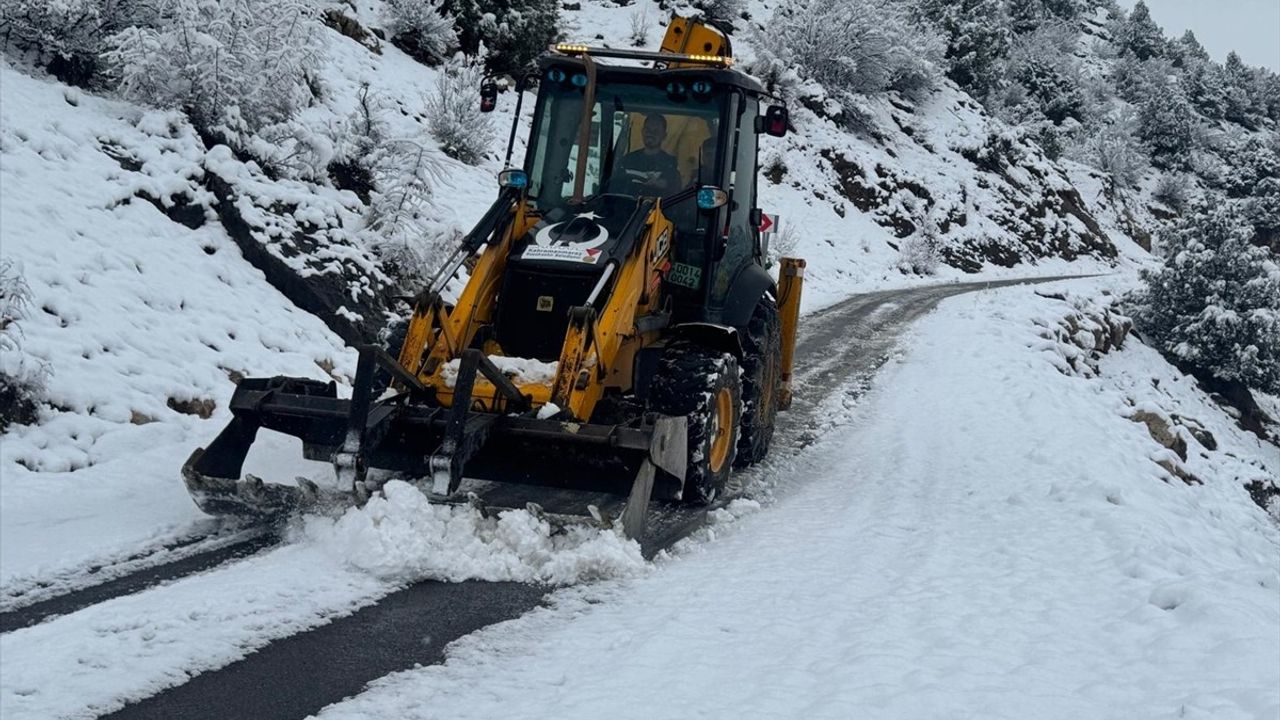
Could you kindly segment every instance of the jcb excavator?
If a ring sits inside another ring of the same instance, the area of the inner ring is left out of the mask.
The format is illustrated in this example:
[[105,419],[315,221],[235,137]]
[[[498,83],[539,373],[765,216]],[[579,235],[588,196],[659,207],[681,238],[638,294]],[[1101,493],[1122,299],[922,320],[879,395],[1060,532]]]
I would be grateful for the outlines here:
[[[768,453],[777,413],[790,405],[790,375],[805,261],[782,258],[776,283],[769,271],[757,193],[759,136],[786,134],[789,116],[782,105],[760,106],[769,96],[758,82],[734,68],[729,39],[714,27],[675,16],[658,52],[557,44],[539,61],[536,108],[524,166],[500,173],[498,197],[429,284],[412,299],[413,312],[395,358],[379,346],[361,346],[351,398],[338,398],[336,383],[289,377],[244,379],[231,398],[232,421],[209,446],[193,452],[182,473],[198,507],[211,514],[277,515],[337,493],[357,504],[379,489],[374,467],[422,480],[435,499],[456,498],[464,478],[609,492],[628,497],[620,517],[595,519],[620,525],[629,537],[640,537],[651,498],[707,505],[723,491],[732,468],[756,463]],[[306,478],[285,486],[240,474],[260,427],[301,438],[306,458],[333,462],[342,490],[323,490]],[[454,303],[447,303],[441,291],[467,265],[470,277]],[[497,86],[489,80],[480,89],[482,111],[494,109]]]

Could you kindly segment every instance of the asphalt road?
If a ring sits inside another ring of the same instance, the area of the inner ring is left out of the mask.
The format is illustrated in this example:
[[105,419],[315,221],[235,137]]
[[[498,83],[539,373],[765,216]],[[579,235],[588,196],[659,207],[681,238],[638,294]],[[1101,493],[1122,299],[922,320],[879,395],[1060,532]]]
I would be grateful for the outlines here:
[[[296,720],[361,691],[367,683],[389,673],[444,660],[447,643],[485,626],[518,616],[538,606],[550,589],[535,585],[471,581],[459,583],[425,582],[413,585],[351,615],[315,629],[274,642],[242,660],[130,705],[106,717],[132,720],[146,718]],[[859,295],[802,319],[794,382],[795,398],[791,412],[781,415],[772,453],[801,453],[822,421],[815,410],[831,391],[861,377],[869,380],[891,351],[903,328],[949,296],[1026,281],[1004,281],[934,286]],[[641,549],[650,557],[703,525],[706,512],[655,504]],[[568,492],[538,499],[549,511],[582,507],[584,494]]]

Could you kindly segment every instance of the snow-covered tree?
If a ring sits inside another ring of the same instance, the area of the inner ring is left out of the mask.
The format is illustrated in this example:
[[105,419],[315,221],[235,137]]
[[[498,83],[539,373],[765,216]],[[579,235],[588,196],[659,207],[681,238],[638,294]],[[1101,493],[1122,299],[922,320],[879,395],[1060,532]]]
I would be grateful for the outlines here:
[[802,96],[818,103],[829,101],[837,105],[834,114],[855,114],[861,102],[857,96],[894,89],[909,94],[931,86],[939,75],[935,62],[941,60],[942,44],[936,33],[920,26],[896,0],[845,0],[835,3],[818,0],[789,0],[778,7],[768,24],[768,31],[757,34],[757,57],[750,70],[764,79],[771,89],[791,98]]
[[388,36],[397,46],[425,64],[436,65],[449,58],[458,47],[458,37],[455,27],[456,20],[443,8],[443,0],[387,0],[384,7]]
[[182,108],[202,130],[222,126],[233,132],[252,131],[287,119],[312,97],[308,76],[314,74],[322,54],[320,26],[313,16],[314,8],[303,0],[160,0],[153,25],[129,27],[109,37],[104,57],[118,76],[122,93],[131,99],[158,106]]
[[480,161],[493,142],[494,132],[491,117],[480,111],[477,92],[485,73],[483,60],[466,57],[460,53],[445,65],[437,79],[435,93],[426,99],[426,113],[430,132],[446,154],[465,163],[474,165]]
[[1264,107],[1258,107],[1265,104],[1258,95],[1255,75],[1234,51],[1228,54],[1221,76],[1223,84],[1224,105],[1223,116],[1226,120],[1253,128],[1265,111]]
[[1182,83],[1188,97],[1196,111],[1206,118],[1212,120],[1224,119],[1228,105],[1226,80],[1221,66],[1209,60],[1189,57],[1184,61]]
[[1274,253],[1280,253],[1280,177],[1273,176],[1260,181],[1251,195],[1241,203],[1242,213],[1254,230],[1254,243],[1269,248]]
[[1187,29],[1181,37],[1170,42],[1166,48],[1166,53],[1175,66],[1180,68],[1185,67],[1194,62],[1210,62],[1210,56],[1200,43],[1192,30]]
[[1247,134],[1227,143],[1220,151],[1225,163],[1217,186],[1230,198],[1237,199],[1250,197],[1255,194],[1260,183],[1268,179],[1280,179],[1280,145],[1275,140],[1269,141],[1259,134]]
[[1003,80],[1003,60],[1008,54],[1013,36],[1005,5],[1001,0],[918,0],[917,11],[940,29],[946,41],[945,59],[948,65],[947,76],[977,98],[984,99],[1001,85]]
[[1073,26],[1058,22],[1045,22],[1034,30],[1017,36],[1013,44],[1007,64],[1009,80],[1025,90],[1026,96],[1047,119],[1059,126],[1070,117],[1081,122],[1084,118],[1085,98],[1080,70],[1072,52],[1079,33]]
[[1139,136],[1147,148],[1154,164],[1163,168],[1182,169],[1189,168],[1197,140],[1195,115],[1189,103],[1177,86],[1168,86],[1162,91],[1149,92],[1139,107]]
[[455,18],[461,50],[470,55],[478,54],[482,44],[487,50],[487,65],[491,71],[516,73],[531,68],[537,59],[555,39],[560,31],[559,0],[444,0],[442,9]]
[[1216,378],[1273,393],[1280,392],[1280,268],[1273,253],[1251,243],[1252,228],[1232,202],[1201,208],[1160,234],[1166,262],[1159,270],[1143,272],[1145,287],[1139,298],[1136,318],[1142,331],[1158,348]]
[[427,145],[414,139],[386,139],[371,159],[375,188],[367,221],[372,245],[387,265],[389,273],[406,289],[418,287],[435,266],[448,238],[441,236],[438,225],[439,213],[433,205],[433,188],[443,175],[447,162],[442,154]]
[[1151,17],[1149,9],[1145,3],[1139,0],[1127,17],[1113,24],[1112,29],[1112,38],[1122,55],[1129,55],[1141,60],[1146,60],[1164,55],[1166,42],[1162,30]]

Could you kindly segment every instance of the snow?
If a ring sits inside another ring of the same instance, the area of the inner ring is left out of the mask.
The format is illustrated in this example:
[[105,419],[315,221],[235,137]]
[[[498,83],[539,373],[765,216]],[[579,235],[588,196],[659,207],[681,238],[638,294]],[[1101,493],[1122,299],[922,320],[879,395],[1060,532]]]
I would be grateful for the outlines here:
[[[748,474],[746,495],[711,513],[709,526],[651,564],[613,532],[577,526],[559,534],[527,510],[486,518],[470,507],[434,507],[412,484],[393,480],[363,508],[304,518],[279,549],[0,636],[0,714],[7,718],[92,717],[235,661],[273,641],[329,622],[419,580],[511,580],[557,585],[549,606],[455,642],[446,664],[387,677],[323,717],[849,717],[1071,718],[1274,717],[1280,710],[1280,529],[1241,489],[1249,481],[1280,476],[1280,453],[1237,427],[1195,384],[1137,341],[1097,359],[1060,331],[1065,314],[1090,308],[1103,289],[1121,289],[1151,257],[1125,237],[1128,213],[1146,225],[1145,189],[1130,206],[1107,199],[1100,176],[1079,165],[1032,158],[1005,181],[964,157],[1003,129],[949,84],[905,111],[888,98],[868,100],[867,111],[886,138],[858,137],[799,107],[792,110],[802,132],[762,143],[761,158],[786,163],[783,180],[761,184],[761,206],[793,231],[791,253],[809,260],[803,308],[808,313],[860,292],[973,278],[951,267],[922,277],[899,271],[902,242],[877,213],[857,210],[825,152],[844,155],[877,180],[928,187],[940,212],[965,212],[969,223],[955,238],[1014,241],[999,218],[1016,183],[1075,188],[1121,253],[1122,277],[1069,283],[1070,302],[1017,289],[955,299],[921,323],[866,396],[859,377],[822,400],[812,449],[780,452]],[[49,368],[50,405],[37,426],[12,428],[0,444],[0,608],[8,609],[227,541],[238,529],[198,513],[177,475],[183,460],[225,426],[235,377],[285,374],[350,384],[356,356],[322,321],[293,307],[244,257],[210,212],[198,230],[173,222],[154,206],[212,202],[203,179],[214,172],[240,190],[239,206],[263,238],[289,238],[304,225],[330,242],[312,255],[293,255],[268,242],[276,256],[305,275],[349,268],[366,279],[349,287],[353,304],[385,280],[373,257],[360,199],[316,179],[323,160],[345,149],[325,135],[350,117],[365,86],[385,111],[388,138],[422,138],[422,97],[439,75],[383,42],[380,55],[328,30],[321,98],[290,125],[300,164],[276,179],[222,147],[207,150],[180,113],[147,110],[21,73],[0,58],[0,253],[20,262],[35,310],[22,324],[22,352]],[[501,149],[494,147],[478,168],[444,160],[430,198],[430,235],[453,238],[479,218],[493,196]],[[590,1],[566,15],[568,36],[628,47],[630,14],[666,15],[650,0],[619,9]],[[331,467],[302,460],[299,441],[263,431],[245,469],[277,482],[301,474],[332,485]],[[1177,424],[1187,458],[1155,443],[1136,411],[1195,421],[1218,439],[1212,452]],[[1112,272],[1108,261],[1049,259],[1010,268],[983,265],[980,278]],[[522,382],[549,382],[556,364],[508,358],[499,366]],[[899,186],[885,207],[909,214],[917,200]],[[503,92],[494,124],[505,131],[516,98]],[[380,2],[361,0],[350,7],[373,28]],[[526,103],[514,155],[521,158],[532,102]],[[752,17],[767,18],[767,4],[752,0]],[[171,548],[208,533],[214,540]]]
[[[1234,427],[1227,415],[1137,339],[1097,360],[1100,374],[1061,373],[1041,333],[1077,308],[1024,287],[954,298],[919,323],[866,397],[810,451],[771,463],[748,494],[768,499],[765,509],[715,524],[713,539],[690,542],[647,574],[556,592],[549,606],[465,637],[450,646],[446,663],[387,676],[353,699],[326,708],[320,718],[655,717],[845,717],[904,718],[1267,718],[1280,713],[1280,648],[1280,530],[1242,490],[1243,473],[1280,474],[1280,452]],[[1212,430],[1222,445],[1188,458],[1203,486],[1174,481],[1150,459],[1160,450],[1142,426],[1125,418],[1133,403],[1151,403],[1194,416]],[[1053,286],[1091,297],[1115,280],[1088,280]]]
[[[499,370],[516,384],[541,384],[548,385],[554,381],[558,366],[558,361],[542,361],[534,359],[498,356],[490,356],[489,358]],[[454,387],[462,359],[455,359],[447,362],[442,369],[442,377],[447,387]]]
[[410,583],[426,580],[462,581],[472,579],[564,584],[643,574],[650,566],[640,554],[639,546],[616,532],[582,524],[553,531],[548,521],[525,510],[508,510],[486,519],[475,508],[431,504],[419,490],[404,481],[391,481],[362,508],[351,508],[337,518],[314,515],[303,517],[289,544],[271,552],[146,591],[105,602],[36,626],[0,635],[0,715],[7,717],[93,717],[186,681],[191,675],[223,667],[272,642],[349,614]]
[[403,481],[391,481],[362,508],[352,508],[336,519],[319,516],[307,517],[304,532],[305,538],[348,565],[387,580],[405,584],[431,578],[453,582],[470,579],[568,584],[628,574],[647,567],[636,543],[625,540],[619,533],[583,524],[554,530],[548,521],[525,510],[505,510],[488,519],[472,507],[434,504],[416,487]]
[[[21,323],[23,353],[47,367],[50,407],[38,426],[11,428],[0,443],[0,580],[7,596],[61,577],[65,582],[93,566],[209,528],[210,521],[194,508],[177,475],[189,451],[208,442],[231,415],[226,411],[235,373],[287,374],[326,379],[325,366],[342,378],[354,375],[354,354],[316,318],[295,308],[265,282],[216,223],[193,230],[172,221],[133,194],[141,189],[163,198],[187,190],[201,171],[199,142],[174,113],[152,112],[82,94],[71,105],[58,86],[23,75],[0,63],[0,177],[0,249],[18,262],[32,291],[32,314]],[[212,403],[213,415],[207,422],[178,409],[193,401]],[[132,172],[113,157],[125,150],[142,165]]]

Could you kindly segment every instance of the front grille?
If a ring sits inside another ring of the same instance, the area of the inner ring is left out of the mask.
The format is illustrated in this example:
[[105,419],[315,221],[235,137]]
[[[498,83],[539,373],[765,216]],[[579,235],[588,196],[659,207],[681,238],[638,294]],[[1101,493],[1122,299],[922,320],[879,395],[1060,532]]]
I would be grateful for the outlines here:
[[512,267],[509,264],[497,303],[496,337],[506,355],[550,361],[559,359],[567,329],[569,308],[585,302],[598,277],[598,273],[558,272]]

